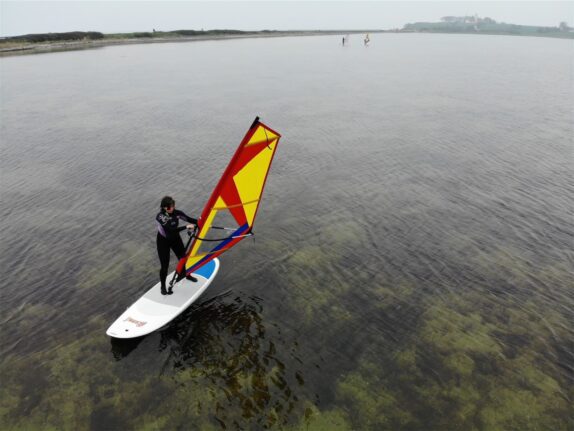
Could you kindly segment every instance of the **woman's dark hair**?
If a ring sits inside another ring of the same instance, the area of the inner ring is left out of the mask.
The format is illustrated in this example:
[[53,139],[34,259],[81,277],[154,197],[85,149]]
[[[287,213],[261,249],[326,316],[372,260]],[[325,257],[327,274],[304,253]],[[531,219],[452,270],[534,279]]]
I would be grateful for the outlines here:
[[167,208],[171,207],[175,205],[175,202],[173,198],[169,196],[164,196],[161,201],[161,208]]

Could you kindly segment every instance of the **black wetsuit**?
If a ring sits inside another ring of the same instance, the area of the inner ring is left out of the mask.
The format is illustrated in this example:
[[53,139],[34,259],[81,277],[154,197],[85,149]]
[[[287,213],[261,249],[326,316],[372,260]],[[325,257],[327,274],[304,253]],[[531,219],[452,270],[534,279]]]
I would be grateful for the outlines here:
[[161,266],[160,273],[160,279],[162,286],[162,290],[164,290],[167,276],[170,258],[170,248],[174,252],[179,260],[185,255],[185,248],[179,233],[187,228],[185,226],[179,227],[179,220],[183,220],[197,225],[197,220],[188,216],[184,213],[176,209],[170,214],[166,212],[163,208],[156,217],[156,221],[158,232],[156,241],[158,254]]

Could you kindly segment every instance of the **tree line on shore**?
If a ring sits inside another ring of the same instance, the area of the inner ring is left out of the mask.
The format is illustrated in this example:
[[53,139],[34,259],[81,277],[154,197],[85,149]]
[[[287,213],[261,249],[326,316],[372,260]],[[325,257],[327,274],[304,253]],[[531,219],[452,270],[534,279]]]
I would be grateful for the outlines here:
[[63,41],[88,40],[97,40],[104,39],[104,34],[100,32],[96,32],[92,31],[88,32],[75,31],[75,32],[52,33],[30,34],[3,38],[4,41],[21,42],[38,43],[42,42]]
[[2,38],[2,41],[35,43],[48,42],[70,41],[89,40],[116,39],[125,38],[123,39],[140,38],[169,37],[203,36],[220,35],[234,35],[264,33],[272,33],[275,31],[267,30],[259,31],[221,30],[178,30],[165,32],[161,31],[156,31],[155,29],[151,32],[138,32],[128,33],[106,34],[94,31],[84,32],[80,31],[53,33],[29,34]]

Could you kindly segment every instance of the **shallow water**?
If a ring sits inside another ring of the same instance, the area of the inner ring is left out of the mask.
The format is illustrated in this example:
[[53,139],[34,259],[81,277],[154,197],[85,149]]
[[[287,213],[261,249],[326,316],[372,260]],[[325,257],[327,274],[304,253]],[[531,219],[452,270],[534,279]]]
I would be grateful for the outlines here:
[[[344,48],[338,36],[261,39],[127,46],[1,59],[1,176],[2,286],[0,422],[3,429],[252,429],[532,429],[565,430],[572,425],[574,342],[573,157],[573,41],[502,36],[373,34],[368,49],[355,34]],[[131,342],[111,340],[104,333],[111,322],[157,280],[154,221],[160,197],[170,193],[188,214],[197,216],[245,131],[256,115],[283,135],[258,215],[255,241],[247,240],[223,257],[220,273],[201,299],[165,330]]]

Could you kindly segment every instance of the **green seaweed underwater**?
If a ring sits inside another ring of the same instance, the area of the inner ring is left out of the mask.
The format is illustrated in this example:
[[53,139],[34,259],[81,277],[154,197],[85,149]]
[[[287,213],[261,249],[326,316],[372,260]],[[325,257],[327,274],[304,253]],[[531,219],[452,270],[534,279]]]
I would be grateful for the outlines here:
[[[437,280],[419,283],[390,273],[355,274],[347,264],[368,235],[358,223],[334,221],[310,239],[305,247],[289,250],[273,244],[261,253],[263,266],[273,264],[276,271],[256,271],[240,281],[222,274],[222,282],[231,289],[193,306],[164,331],[133,342],[111,341],[103,335],[110,316],[92,316],[79,334],[68,334],[64,340],[46,327],[37,349],[7,356],[1,361],[0,428],[4,430],[168,430],[273,429],[296,430],[568,430],[572,424],[572,381],[565,348],[573,340],[567,313],[535,299],[546,290],[532,289],[532,274],[516,251],[506,249],[488,258],[478,252],[471,263],[483,277],[467,286],[435,291]],[[103,283],[113,285],[125,278],[126,264],[128,272],[153,263],[132,258],[139,248],[127,244],[103,273],[84,273],[81,290]],[[35,330],[40,315],[58,315],[48,303],[24,306],[18,320],[18,333]],[[568,275],[566,269],[559,265],[542,267],[535,273],[536,285],[559,289]],[[282,294],[280,302],[267,307],[267,298]],[[496,290],[497,282],[506,286],[506,294]],[[517,304],[521,291],[529,294]],[[236,264],[241,264],[242,255],[236,255]],[[357,282],[366,287],[358,292]]]

